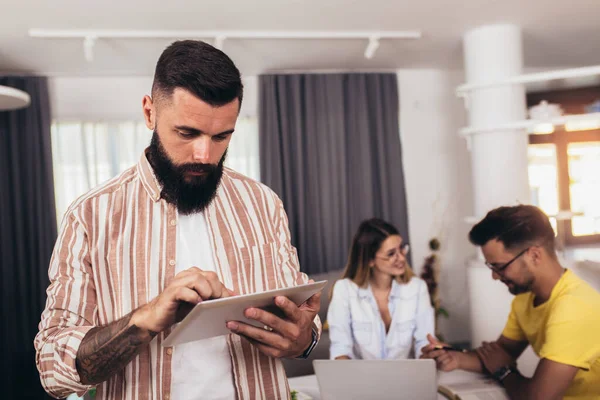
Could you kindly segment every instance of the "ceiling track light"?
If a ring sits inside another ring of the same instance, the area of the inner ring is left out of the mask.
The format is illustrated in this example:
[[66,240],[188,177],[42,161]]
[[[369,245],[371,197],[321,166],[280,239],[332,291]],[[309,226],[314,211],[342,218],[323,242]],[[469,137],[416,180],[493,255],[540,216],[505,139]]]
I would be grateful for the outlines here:
[[355,39],[368,39],[368,43],[364,53],[365,58],[369,59],[373,58],[380,44],[380,39],[419,39],[423,34],[419,31],[158,31],[130,30],[64,30],[32,29],[28,32],[30,37],[38,38],[73,39],[83,39],[83,45],[84,57],[88,62],[92,62],[94,58],[94,47],[98,40],[103,39],[180,39],[184,38],[213,39],[213,45],[222,51],[225,40],[236,39],[281,40],[287,39],[291,40],[298,39]]
[[93,52],[94,48],[97,38],[94,36],[85,36],[83,43],[84,56],[87,62],[92,62],[94,58],[94,54]]
[[374,36],[370,37],[366,48],[364,53],[364,57],[368,59],[372,59],[373,58],[376,51],[379,47],[380,43],[379,44],[379,39],[377,36]]
[[222,35],[218,36],[216,36],[214,42],[214,47],[220,50],[223,50],[224,43],[227,37]]

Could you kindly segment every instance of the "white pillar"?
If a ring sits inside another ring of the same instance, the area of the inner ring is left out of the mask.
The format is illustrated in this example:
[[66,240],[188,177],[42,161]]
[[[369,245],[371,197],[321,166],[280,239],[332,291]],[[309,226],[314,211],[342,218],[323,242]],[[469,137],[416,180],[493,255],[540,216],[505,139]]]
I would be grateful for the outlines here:
[[[475,134],[472,139],[472,161],[475,217],[483,217],[487,211],[501,205],[513,205],[518,202],[529,203],[529,191],[527,169],[527,135],[521,130]],[[521,35],[519,27],[512,25],[493,25],[477,28],[466,33],[464,37],[464,47],[466,76],[468,84],[498,81],[521,74],[523,65]],[[526,101],[524,85],[511,85],[486,88],[469,93],[469,125],[473,127],[482,126],[489,126],[526,119]]]
[[[510,130],[475,134],[471,139],[471,156],[473,176],[474,216],[481,219],[489,210],[502,205],[512,205],[529,202],[529,190],[527,168],[527,134],[521,130]],[[467,84],[484,83],[498,81],[521,74],[523,63],[521,33],[520,28],[513,25],[491,25],[477,28],[466,33],[463,42]],[[503,283],[493,281],[482,260],[470,260],[468,269],[471,315],[471,337],[473,346],[478,346],[484,340],[495,340],[500,334],[506,321],[512,297]],[[474,127],[487,127],[526,119],[526,99],[523,85],[491,87],[470,92],[468,102],[469,126]]]

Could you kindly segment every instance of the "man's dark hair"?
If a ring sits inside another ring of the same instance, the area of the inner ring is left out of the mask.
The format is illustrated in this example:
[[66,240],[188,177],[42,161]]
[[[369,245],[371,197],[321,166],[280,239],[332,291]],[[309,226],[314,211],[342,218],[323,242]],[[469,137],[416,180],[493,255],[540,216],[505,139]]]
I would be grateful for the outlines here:
[[505,206],[497,208],[487,213],[485,217],[470,230],[469,239],[472,244],[479,246],[483,246],[489,241],[495,239],[503,243],[505,249],[511,251],[520,250],[533,245],[539,245],[544,247],[551,256],[555,257],[555,248],[554,243],[555,235],[554,231],[546,214],[537,207],[530,205],[519,205],[515,206]]
[[243,95],[243,87],[239,71],[231,59],[222,51],[202,41],[191,40],[175,41],[163,51],[156,65],[152,90],[152,96],[155,101],[169,98],[177,87],[185,89],[212,106],[222,106],[233,101],[237,98],[241,106]]

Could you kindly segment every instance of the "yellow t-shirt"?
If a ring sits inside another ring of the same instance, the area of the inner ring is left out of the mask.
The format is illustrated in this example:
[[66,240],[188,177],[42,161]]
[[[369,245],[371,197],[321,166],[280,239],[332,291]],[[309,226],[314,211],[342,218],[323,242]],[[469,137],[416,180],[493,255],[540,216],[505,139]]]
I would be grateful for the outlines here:
[[548,300],[535,308],[533,304],[535,295],[531,293],[518,294],[512,302],[511,311],[502,335],[509,339],[529,342],[538,356],[560,363],[579,367],[580,369],[566,392],[564,399],[600,399],[600,294],[568,269],[554,287]]

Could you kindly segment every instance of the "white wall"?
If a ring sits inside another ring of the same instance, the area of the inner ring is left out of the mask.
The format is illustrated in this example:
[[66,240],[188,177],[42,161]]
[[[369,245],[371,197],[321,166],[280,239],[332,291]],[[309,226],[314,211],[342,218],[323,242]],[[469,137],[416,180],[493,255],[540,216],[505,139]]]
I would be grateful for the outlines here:
[[440,253],[441,266],[440,295],[444,307],[449,310],[450,320],[440,320],[441,331],[447,341],[468,341],[470,337],[468,296],[466,274],[466,260],[474,254],[474,248],[467,242],[468,227],[463,218],[472,214],[472,203],[470,157],[464,140],[458,136],[458,129],[466,123],[466,113],[461,99],[455,97],[454,88],[464,81],[463,71],[427,70],[398,70],[400,109],[401,138],[408,207],[411,249],[415,272],[420,273],[424,259],[428,254],[428,240],[435,236],[441,240],[442,246]]
[[[54,119],[69,120],[143,120],[142,109],[142,97],[151,92],[152,77],[148,76],[143,77],[55,77],[49,79],[49,88],[52,107],[52,115]],[[257,115],[257,77],[248,77],[243,79],[245,90],[244,98],[240,115],[244,117]]]

